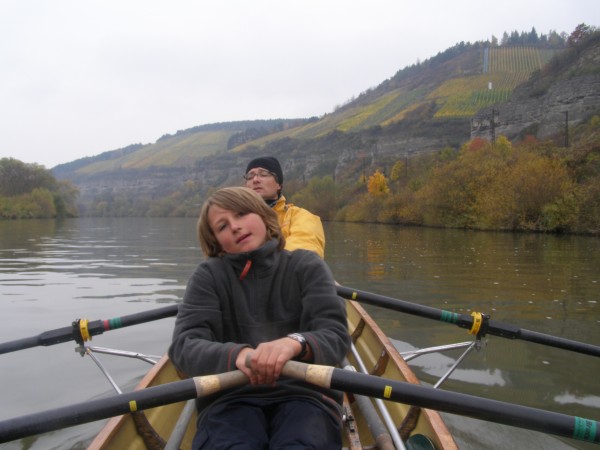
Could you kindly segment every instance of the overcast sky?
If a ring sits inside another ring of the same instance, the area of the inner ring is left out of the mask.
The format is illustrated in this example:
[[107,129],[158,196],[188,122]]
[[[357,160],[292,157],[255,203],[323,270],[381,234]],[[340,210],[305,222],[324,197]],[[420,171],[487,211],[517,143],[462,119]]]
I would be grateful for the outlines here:
[[203,124],[239,120],[321,116],[395,74],[400,69],[429,58],[459,42],[476,42],[516,30],[546,34],[551,30],[570,34],[579,23],[600,26],[600,0],[499,0],[495,1],[439,0],[167,0],[0,0],[0,157],[11,157],[49,167],[137,143],[150,144],[165,134]]

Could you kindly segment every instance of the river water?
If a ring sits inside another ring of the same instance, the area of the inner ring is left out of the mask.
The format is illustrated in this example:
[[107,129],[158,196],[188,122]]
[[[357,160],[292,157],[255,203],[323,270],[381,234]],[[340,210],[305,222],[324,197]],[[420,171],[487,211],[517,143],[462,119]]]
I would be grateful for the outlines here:
[[[600,239],[588,237],[482,232],[326,222],[327,261],[341,285],[463,314],[477,311],[489,314],[493,320],[548,334],[600,345]],[[195,219],[85,219],[0,222],[0,343],[37,335],[43,331],[69,326],[76,318],[109,319],[174,303],[181,299],[188,277],[202,257],[195,238]],[[470,353],[441,388],[596,420],[600,420],[599,358],[517,340],[488,336],[479,351]],[[89,357],[79,357],[72,342],[0,355],[0,420],[111,395],[113,389]],[[592,449],[591,444],[449,414],[442,414],[461,449]],[[447,324],[367,305],[368,310],[401,351],[471,340],[466,330]],[[91,345],[160,355],[167,349],[174,320],[169,319],[108,332],[93,338]],[[0,449],[84,449],[105,422],[101,421],[2,444]],[[149,366],[141,361],[102,355],[98,356],[122,390],[132,389]],[[434,384],[462,353],[455,351],[444,354],[437,353],[412,360],[410,365],[425,384]]]

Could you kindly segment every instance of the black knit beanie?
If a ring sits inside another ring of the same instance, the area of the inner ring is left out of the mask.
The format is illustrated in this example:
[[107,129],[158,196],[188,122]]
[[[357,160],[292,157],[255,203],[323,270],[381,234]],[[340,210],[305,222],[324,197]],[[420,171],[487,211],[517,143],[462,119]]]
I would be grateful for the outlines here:
[[277,183],[279,184],[283,184],[283,173],[279,161],[275,157],[269,156],[252,159],[248,165],[245,173],[248,173],[251,169],[256,168],[262,168],[267,170],[275,174]]

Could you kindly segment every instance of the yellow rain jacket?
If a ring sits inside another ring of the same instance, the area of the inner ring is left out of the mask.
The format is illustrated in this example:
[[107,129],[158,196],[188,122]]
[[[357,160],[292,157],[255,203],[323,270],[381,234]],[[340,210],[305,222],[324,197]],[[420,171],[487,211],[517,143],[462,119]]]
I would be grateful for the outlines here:
[[322,258],[324,258],[325,240],[324,230],[320,218],[307,210],[296,206],[292,204],[286,204],[285,198],[282,194],[273,207],[274,210],[277,214],[279,223],[286,241],[285,249],[288,250],[304,249],[314,251]]

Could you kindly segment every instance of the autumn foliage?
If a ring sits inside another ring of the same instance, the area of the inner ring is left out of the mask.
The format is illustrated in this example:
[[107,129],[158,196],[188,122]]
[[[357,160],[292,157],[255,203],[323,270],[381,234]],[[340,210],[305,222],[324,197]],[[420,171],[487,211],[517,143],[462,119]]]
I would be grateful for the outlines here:
[[[541,154],[526,147],[514,147],[505,139],[501,137],[495,146],[488,143],[482,147],[478,141],[464,145],[456,159],[434,171],[431,182],[421,194],[424,205],[424,223],[447,225],[470,228],[510,230],[547,230],[560,228],[546,216],[546,210],[563,204],[575,194],[575,185],[571,180],[565,164],[558,154],[550,155]],[[562,228],[575,224],[564,223]]]
[[501,135],[494,144],[486,140],[477,138],[465,143],[459,150],[445,149],[436,154],[400,160],[391,165],[389,179],[381,168],[376,168],[366,181],[345,189],[337,187],[338,204],[343,205],[335,215],[335,219],[346,221],[392,223],[493,230],[561,232],[600,234],[600,118],[594,118],[588,123],[583,141],[575,148],[560,147],[551,142],[541,142],[529,137],[514,145]]
[[368,178],[368,193],[373,196],[384,196],[390,192],[387,181],[386,177],[377,169],[374,174]]

